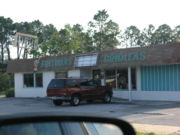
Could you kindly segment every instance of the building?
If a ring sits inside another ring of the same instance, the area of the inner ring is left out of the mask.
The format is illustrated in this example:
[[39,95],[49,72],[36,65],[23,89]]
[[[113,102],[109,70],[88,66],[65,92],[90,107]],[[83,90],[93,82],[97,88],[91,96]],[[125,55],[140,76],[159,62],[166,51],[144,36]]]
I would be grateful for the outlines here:
[[78,54],[60,56],[46,57],[35,59],[19,60],[9,61],[7,71],[13,73],[14,73],[15,85],[15,97],[46,97],[46,89],[49,82],[52,78],[67,77],[71,77],[92,78],[100,81],[107,84],[111,85],[114,89],[114,96],[126,99],[133,100],[151,100],[174,101],[180,101],[180,42],[175,44],[167,45],[160,45],[138,48],[119,49],[107,51],[104,51],[96,53]]

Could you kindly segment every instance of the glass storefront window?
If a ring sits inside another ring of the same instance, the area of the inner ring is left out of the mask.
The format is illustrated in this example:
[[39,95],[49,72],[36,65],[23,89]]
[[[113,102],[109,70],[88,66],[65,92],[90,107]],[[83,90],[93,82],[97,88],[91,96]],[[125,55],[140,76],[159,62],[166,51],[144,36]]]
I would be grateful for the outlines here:
[[122,70],[117,70],[117,88],[122,89],[123,89],[127,90],[128,88],[128,69],[120,69]]
[[105,72],[105,79],[106,85],[110,85],[112,88],[116,88],[116,77],[115,70],[108,70],[106,71]]
[[42,73],[36,73],[35,76],[36,87],[43,87],[43,77]]
[[23,75],[24,85],[25,88],[32,87],[43,87],[43,74],[41,73],[27,73]]
[[93,70],[93,79],[97,81],[100,81],[101,79],[101,70]]
[[134,68],[131,69],[131,73],[132,85],[132,90],[136,90],[137,89],[136,86],[136,80],[137,82],[136,77],[136,69]]
[[56,72],[55,74],[55,78],[67,78],[67,72]]
[[27,73],[29,74],[24,74],[24,87],[34,87],[34,80],[33,73]]
[[[125,69],[111,70],[106,70],[105,73],[106,84],[112,86],[114,88],[116,88],[122,90],[128,90],[128,70],[126,67]],[[131,82],[132,90],[136,90],[136,70],[135,68],[131,68]]]

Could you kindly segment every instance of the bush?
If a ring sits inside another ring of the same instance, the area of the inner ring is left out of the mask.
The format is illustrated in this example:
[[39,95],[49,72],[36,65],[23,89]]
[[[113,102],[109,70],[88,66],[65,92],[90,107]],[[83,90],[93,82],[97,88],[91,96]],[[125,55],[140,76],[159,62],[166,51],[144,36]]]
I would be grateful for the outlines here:
[[8,73],[4,73],[0,72],[0,91],[2,92],[3,91],[7,91],[5,90],[9,89],[10,85],[10,75]]
[[12,88],[10,88],[5,91],[6,97],[14,97],[14,89]]

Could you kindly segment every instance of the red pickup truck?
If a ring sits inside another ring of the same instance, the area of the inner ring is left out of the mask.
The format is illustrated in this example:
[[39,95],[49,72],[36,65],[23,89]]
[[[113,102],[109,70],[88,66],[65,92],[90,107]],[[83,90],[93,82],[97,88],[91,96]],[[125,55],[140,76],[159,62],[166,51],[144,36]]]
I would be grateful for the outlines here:
[[61,105],[64,101],[72,103],[70,104],[74,106],[80,105],[79,104],[81,100],[86,100],[87,102],[91,102],[94,100],[101,100],[105,103],[109,103],[111,102],[112,92],[112,88],[109,86],[101,86],[96,82],[92,80],[84,79],[71,79],[67,78],[69,79],[52,79],[48,86],[47,91],[47,96],[52,99],[54,104],[57,105]]

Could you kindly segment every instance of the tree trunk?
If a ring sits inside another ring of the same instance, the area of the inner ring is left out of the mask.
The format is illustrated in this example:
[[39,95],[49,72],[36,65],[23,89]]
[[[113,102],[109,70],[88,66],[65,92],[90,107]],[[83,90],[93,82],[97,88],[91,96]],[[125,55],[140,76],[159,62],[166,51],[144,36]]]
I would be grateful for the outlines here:
[[4,62],[4,46],[2,42],[1,44],[1,59],[2,65]]
[[6,44],[6,48],[8,56],[8,60],[12,60],[11,59],[10,53],[9,44]]

